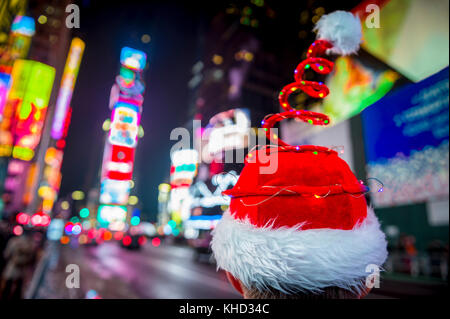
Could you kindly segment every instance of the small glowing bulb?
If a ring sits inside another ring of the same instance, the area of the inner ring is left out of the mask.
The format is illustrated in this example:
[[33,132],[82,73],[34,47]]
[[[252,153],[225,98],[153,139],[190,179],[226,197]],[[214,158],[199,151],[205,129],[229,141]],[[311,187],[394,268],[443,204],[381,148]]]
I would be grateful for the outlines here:
[[145,35],[142,35],[141,40],[142,43],[149,43],[151,41],[151,37],[147,34],[143,34]]
[[44,15],[40,15],[38,18],[38,22],[41,24],[45,24],[47,21],[47,17]]

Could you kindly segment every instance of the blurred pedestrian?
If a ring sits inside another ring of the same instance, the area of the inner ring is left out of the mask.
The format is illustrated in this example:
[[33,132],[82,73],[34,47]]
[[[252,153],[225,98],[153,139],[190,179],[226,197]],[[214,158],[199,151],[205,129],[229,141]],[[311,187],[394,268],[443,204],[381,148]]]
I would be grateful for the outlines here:
[[25,231],[22,235],[11,238],[8,242],[3,255],[7,262],[4,270],[2,274],[1,287],[1,293],[2,299],[18,299],[22,298],[22,292],[23,284],[26,272],[26,267],[30,264],[33,259],[33,246],[29,234]]
[[0,274],[1,274],[4,268],[5,264],[5,259],[3,255],[3,253],[6,247],[8,241],[11,236],[10,232],[8,230],[8,224],[5,220],[0,220]]

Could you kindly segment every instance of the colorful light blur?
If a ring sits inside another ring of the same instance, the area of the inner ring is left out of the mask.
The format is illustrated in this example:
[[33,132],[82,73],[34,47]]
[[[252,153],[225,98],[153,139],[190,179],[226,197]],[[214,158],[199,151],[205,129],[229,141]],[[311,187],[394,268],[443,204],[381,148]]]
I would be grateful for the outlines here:
[[[7,104],[11,104],[15,109],[15,124],[9,146],[13,147],[11,155],[15,158],[28,161],[33,158],[35,149],[39,143],[41,136],[44,124],[46,112],[55,75],[55,69],[47,65],[38,62],[27,60],[16,60],[13,67],[12,74],[12,83],[8,98]],[[2,129],[9,130],[11,122],[2,121]]]
[[104,163],[102,171],[102,178],[106,178],[114,180],[124,180],[128,181],[132,179],[133,168],[135,155],[135,151],[134,148],[116,145],[109,145],[105,150],[105,154]]
[[124,237],[122,241],[123,245],[125,246],[129,246],[131,244],[132,240],[132,238],[128,235]]
[[125,206],[113,205],[100,205],[98,210],[98,214],[97,219],[101,227],[106,227],[110,225],[108,224],[120,222],[124,223],[126,219],[127,210]]
[[47,238],[50,240],[56,241],[60,240],[63,234],[64,230],[64,222],[63,220],[58,218],[54,218],[48,227],[47,232]]
[[80,217],[82,218],[86,218],[88,217],[90,213],[88,208],[84,207],[86,208],[82,208],[79,213]]
[[193,180],[197,173],[197,169],[199,160],[199,156],[197,151],[193,149],[183,149],[175,151],[171,154],[171,158],[172,164],[170,174],[170,179],[171,187],[174,188],[186,186],[190,186],[192,184]]
[[[33,18],[21,15],[17,15],[14,19],[11,28],[7,49],[2,55],[2,63],[6,63],[6,65],[0,65],[0,123],[5,116],[9,120],[12,118],[14,110],[9,109],[4,117],[3,114],[7,100],[8,93],[11,83],[11,75],[12,67],[11,67],[16,59],[21,59],[26,58],[30,47],[31,39],[35,32],[35,27]],[[0,157],[1,153],[1,146],[0,149]]]
[[130,185],[128,181],[116,180],[110,179],[106,179],[102,181],[101,186],[100,199],[100,203],[105,204],[112,204],[125,205],[128,203],[129,195],[129,191]]
[[51,220],[50,216],[41,211],[32,215],[30,219],[32,225],[36,227],[46,227],[50,225],[51,221]]
[[114,233],[113,238],[118,241],[121,240],[122,240],[123,236],[124,236],[123,233],[124,232],[118,231]]
[[64,236],[61,237],[60,242],[64,245],[68,244],[70,242],[70,238],[69,237],[64,235]]
[[156,247],[160,246],[161,242],[161,240],[157,237],[156,237],[152,239],[152,244],[155,248]]
[[11,32],[17,34],[25,35],[30,37],[34,35],[35,31],[35,23],[33,18],[26,16],[16,16],[12,24],[11,28]]
[[146,55],[144,52],[134,49],[128,47],[124,47],[121,52],[120,59],[121,64],[129,69],[141,71],[143,70],[146,64]]
[[147,242],[147,238],[144,236],[140,236],[138,239],[138,243],[141,247],[143,245]]
[[74,38],[71,43],[62,78],[59,92],[56,104],[56,108],[52,124],[51,135],[53,139],[57,140],[63,137],[64,124],[70,104],[73,91],[76,81],[81,61],[85,46],[85,44],[80,38]]
[[28,224],[30,220],[30,216],[28,214],[21,212],[16,215],[16,220],[18,224],[24,225]]
[[8,92],[10,88],[11,80],[11,75],[7,73],[1,72],[0,73],[0,122],[2,121],[3,115],[3,110],[6,103]]
[[13,227],[13,234],[17,236],[19,236],[23,234],[23,227],[19,225],[17,225]]
[[202,154],[202,158],[205,160],[210,156],[226,150],[245,148],[248,146],[249,135],[250,131],[250,117],[248,109],[238,109],[233,109],[223,112],[217,114],[210,119],[208,126],[204,130],[202,138],[208,141],[206,146],[203,152],[208,152],[208,154]]
[[83,191],[77,190],[73,192],[72,193],[72,199],[75,200],[83,200],[85,197],[85,195]]
[[132,218],[131,216],[130,223],[132,226],[136,226],[139,225],[140,221],[140,217],[138,216],[133,216]]

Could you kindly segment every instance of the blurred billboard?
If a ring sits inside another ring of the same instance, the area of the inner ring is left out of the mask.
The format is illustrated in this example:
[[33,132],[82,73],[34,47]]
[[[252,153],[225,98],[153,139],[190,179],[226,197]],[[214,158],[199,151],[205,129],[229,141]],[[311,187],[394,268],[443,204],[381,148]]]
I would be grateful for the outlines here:
[[408,85],[376,103],[362,112],[364,139],[366,154],[368,177],[374,177],[384,182],[384,191],[372,193],[374,207],[384,207],[422,202],[438,198],[448,197],[449,189],[449,69],[447,68],[440,72],[416,84]]

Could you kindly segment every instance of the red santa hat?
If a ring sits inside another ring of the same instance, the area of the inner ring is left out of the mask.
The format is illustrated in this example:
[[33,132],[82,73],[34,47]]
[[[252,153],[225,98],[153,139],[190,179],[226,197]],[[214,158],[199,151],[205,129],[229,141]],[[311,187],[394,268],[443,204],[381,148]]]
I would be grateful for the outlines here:
[[[387,258],[387,245],[384,234],[372,209],[368,208],[364,195],[368,189],[359,182],[345,161],[341,159],[336,151],[325,147],[309,145],[299,146],[290,146],[280,140],[279,147],[262,149],[249,153],[243,170],[235,187],[223,193],[231,197],[230,207],[216,227],[213,233],[212,248],[218,266],[240,280],[245,287],[263,291],[271,288],[285,293],[306,292],[319,292],[326,287],[338,287],[356,292],[363,291],[369,265],[381,266]],[[274,121],[303,112],[308,121],[319,121],[312,112],[291,110],[274,116]],[[268,166],[267,160],[276,160],[276,171],[265,175],[264,168]],[[342,16],[353,24],[355,18],[349,13],[333,13],[342,24]],[[340,39],[324,39],[320,30],[318,36],[320,40],[325,40],[337,50]],[[321,18],[333,21],[333,14]],[[321,117],[322,123],[329,123]],[[325,25],[319,20],[318,26]]]

